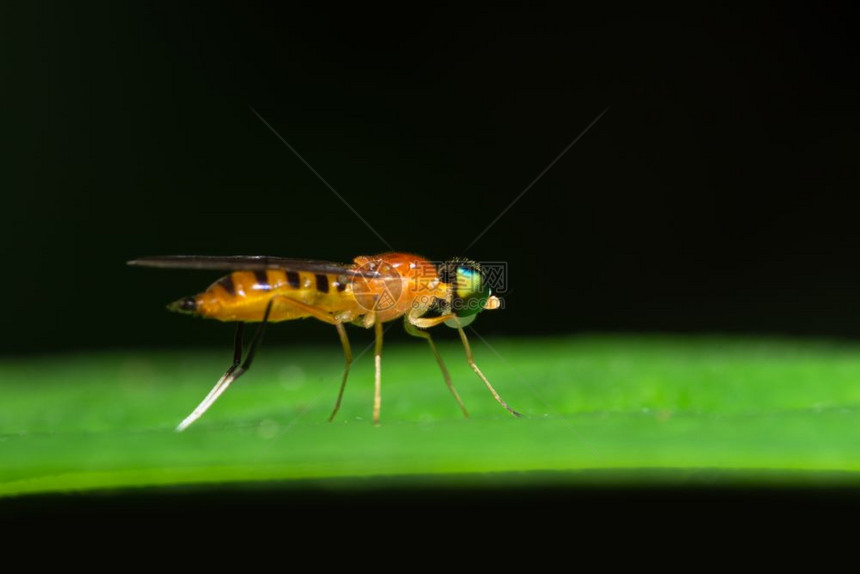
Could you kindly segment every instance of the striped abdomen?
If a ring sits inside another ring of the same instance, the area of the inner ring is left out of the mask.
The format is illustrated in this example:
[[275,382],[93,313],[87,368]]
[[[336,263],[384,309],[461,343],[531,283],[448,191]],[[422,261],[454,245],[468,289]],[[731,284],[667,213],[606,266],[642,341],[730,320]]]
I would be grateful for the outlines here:
[[271,269],[256,271],[235,271],[212,284],[205,292],[179,300],[170,305],[168,309],[225,321],[260,321],[270,300],[273,302],[269,320],[275,322],[310,316],[305,310],[295,306],[291,301],[296,301],[322,309],[329,312],[352,311],[357,304],[352,294],[352,286],[347,276]]

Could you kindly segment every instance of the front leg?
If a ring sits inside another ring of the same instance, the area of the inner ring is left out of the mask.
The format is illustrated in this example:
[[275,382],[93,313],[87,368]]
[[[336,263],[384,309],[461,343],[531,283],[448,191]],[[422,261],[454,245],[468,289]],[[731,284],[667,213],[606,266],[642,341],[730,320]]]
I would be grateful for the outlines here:
[[404,316],[404,326],[407,333],[413,336],[426,339],[435,357],[442,372],[446,385],[456,400],[462,411],[464,416],[468,417],[468,413],[463,402],[454,386],[448,370],[429,332],[421,330],[415,322],[425,322],[429,320],[419,318],[418,314],[424,311],[416,310]]
[[456,318],[455,314],[446,314],[438,317],[426,318],[422,318],[418,316],[407,315],[409,323],[421,329],[427,329],[442,324],[446,321]]
[[472,353],[471,347],[462,326],[458,326],[457,328],[466,353],[467,362],[479,378],[483,381],[487,388],[498,403],[514,416],[521,417],[520,413],[510,407],[502,398],[494,388],[475,362]]

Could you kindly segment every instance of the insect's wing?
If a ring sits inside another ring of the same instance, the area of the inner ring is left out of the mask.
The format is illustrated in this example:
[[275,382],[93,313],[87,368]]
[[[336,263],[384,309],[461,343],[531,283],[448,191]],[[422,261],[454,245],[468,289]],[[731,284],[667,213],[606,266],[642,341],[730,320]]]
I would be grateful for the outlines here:
[[302,271],[325,274],[336,274],[349,276],[374,278],[379,277],[379,273],[363,269],[358,269],[353,265],[314,260],[263,256],[198,256],[177,255],[167,256],[144,257],[129,261],[128,265],[162,268],[211,270],[234,270],[251,271],[271,269],[276,269],[290,271]]

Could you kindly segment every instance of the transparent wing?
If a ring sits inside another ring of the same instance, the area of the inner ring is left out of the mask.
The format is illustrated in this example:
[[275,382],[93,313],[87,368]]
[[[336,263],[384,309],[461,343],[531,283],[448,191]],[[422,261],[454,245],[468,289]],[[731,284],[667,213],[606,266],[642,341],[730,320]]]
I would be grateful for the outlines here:
[[353,265],[314,260],[264,256],[210,256],[175,255],[165,256],[144,257],[128,261],[128,265],[161,268],[212,270],[235,270],[250,271],[272,269],[328,274],[338,274],[356,277],[379,278],[380,273],[364,269],[359,270]]

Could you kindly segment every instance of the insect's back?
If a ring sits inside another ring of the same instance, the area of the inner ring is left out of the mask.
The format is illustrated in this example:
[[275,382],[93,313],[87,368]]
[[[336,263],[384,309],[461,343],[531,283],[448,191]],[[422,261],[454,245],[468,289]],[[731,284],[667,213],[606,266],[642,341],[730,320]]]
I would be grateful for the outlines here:
[[268,303],[274,298],[269,320],[275,322],[308,317],[309,313],[289,301],[295,301],[331,312],[354,312],[358,306],[353,295],[351,279],[345,275],[267,269],[254,271],[235,271],[217,280],[205,291],[197,295],[181,299],[171,304],[168,309],[224,321],[260,321]]

